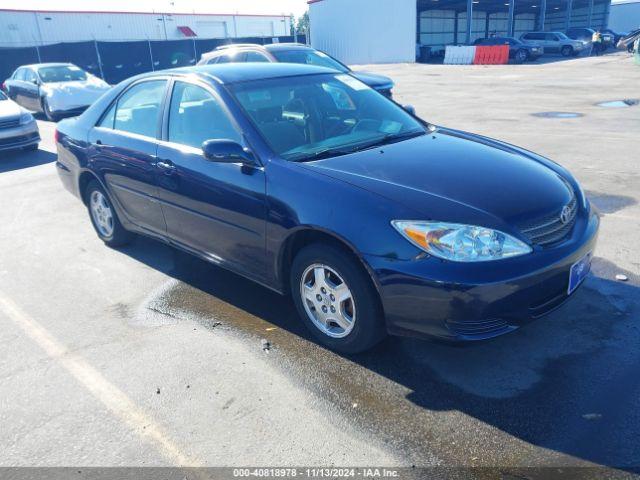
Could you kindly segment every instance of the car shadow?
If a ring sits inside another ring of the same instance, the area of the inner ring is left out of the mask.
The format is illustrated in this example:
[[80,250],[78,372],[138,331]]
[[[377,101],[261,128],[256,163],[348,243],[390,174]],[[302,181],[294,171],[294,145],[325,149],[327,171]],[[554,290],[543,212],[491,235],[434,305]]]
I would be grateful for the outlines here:
[[54,162],[56,159],[56,154],[43,150],[28,151],[22,150],[16,150],[18,151],[0,152],[0,173],[3,173],[42,165]]
[[[552,63],[563,62],[591,57],[595,57],[595,54],[589,55],[587,51],[582,51],[579,55],[566,57],[559,54],[545,54],[536,60],[531,62],[525,62],[528,64],[548,64]],[[598,56],[603,57],[616,53],[618,51],[615,49],[609,49]]]
[[[459,347],[409,338],[390,338],[369,352],[354,356],[339,355],[316,344],[298,319],[289,299],[225,270],[152,240],[140,238],[121,252],[177,280],[149,300],[146,309],[178,319],[198,319],[205,327],[216,328],[221,324],[232,331],[251,336],[258,350],[260,337],[268,340],[291,375],[351,418],[359,420],[382,441],[396,444],[400,437],[402,450],[408,461],[418,465],[435,450],[446,465],[457,466],[469,461],[470,452],[475,452],[481,464],[563,464],[563,459],[572,463],[577,459],[618,468],[637,467],[640,463],[640,415],[640,382],[637,375],[640,365],[640,326],[637,321],[640,301],[639,278],[626,271],[630,281],[625,283],[609,280],[622,270],[605,260],[596,257],[591,275],[572,300],[555,312],[507,336],[490,341]],[[516,453],[510,445],[519,445]]]

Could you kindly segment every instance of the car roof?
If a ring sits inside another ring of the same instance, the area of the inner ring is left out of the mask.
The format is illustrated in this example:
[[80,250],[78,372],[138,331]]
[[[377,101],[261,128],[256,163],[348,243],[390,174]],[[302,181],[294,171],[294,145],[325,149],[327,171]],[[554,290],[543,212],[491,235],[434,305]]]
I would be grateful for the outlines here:
[[221,56],[235,50],[262,50],[266,51],[285,50],[313,50],[313,48],[307,45],[298,43],[277,43],[264,45],[258,44],[245,43],[241,44],[229,44],[220,46],[212,51],[203,54],[201,58],[213,58],[217,56]]
[[57,62],[55,63],[41,63],[37,64],[23,65],[17,68],[32,68],[36,69],[48,67],[70,66],[76,66],[70,63]]
[[272,44],[264,45],[265,49],[270,50],[268,51],[275,50],[313,50],[313,48],[307,45],[298,43],[274,43]]
[[[274,78],[333,73],[342,73],[335,70],[323,67],[300,64],[280,63],[226,63],[224,64],[202,65],[169,70],[169,72],[181,74],[195,74],[212,79],[221,84],[227,84],[248,81]],[[156,72],[153,74],[147,74],[142,76],[151,76],[156,75],[161,72]]]

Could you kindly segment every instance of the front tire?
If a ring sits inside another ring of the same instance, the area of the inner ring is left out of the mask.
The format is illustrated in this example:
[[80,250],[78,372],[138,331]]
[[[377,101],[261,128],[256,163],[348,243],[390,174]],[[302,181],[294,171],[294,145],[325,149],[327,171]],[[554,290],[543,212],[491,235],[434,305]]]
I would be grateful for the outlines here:
[[93,226],[98,236],[104,243],[110,247],[118,247],[128,244],[132,238],[132,234],[123,227],[118,218],[112,203],[108,195],[99,183],[94,180],[89,183],[85,191],[85,197],[90,218]]
[[381,306],[377,293],[367,273],[359,262],[346,252],[334,246],[316,243],[306,247],[299,252],[293,261],[290,274],[291,291],[297,311],[312,334],[320,343],[331,349],[342,353],[353,354],[368,350],[384,338],[386,334]]
[[561,55],[565,57],[569,57],[569,56],[573,55],[573,48],[570,46],[566,45],[561,48]]
[[522,49],[521,49],[516,52],[515,56],[515,60],[517,64],[521,64],[525,62],[528,58],[528,54],[526,50]]
[[51,112],[50,108],[46,99],[42,99],[42,109],[44,114],[47,119],[48,120],[52,122],[57,122],[58,118],[58,116]]

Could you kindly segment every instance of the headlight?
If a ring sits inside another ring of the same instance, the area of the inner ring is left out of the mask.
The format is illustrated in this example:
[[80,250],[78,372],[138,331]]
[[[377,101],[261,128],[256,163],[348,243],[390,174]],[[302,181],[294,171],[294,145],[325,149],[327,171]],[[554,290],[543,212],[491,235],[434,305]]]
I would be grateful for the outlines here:
[[35,120],[32,114],[28,112],[25,111],[24,113],[23,111],[20,117],[20,124],[23,125],[30,123]]
[[405,238],[418,247],[430,254],[443,259],[459,262],[476,262],[497,260],[527,254],[532,251],[531,247],[519,240],[505,233],[485,227],[442,222],[404,221],[396,220],[391,223]]

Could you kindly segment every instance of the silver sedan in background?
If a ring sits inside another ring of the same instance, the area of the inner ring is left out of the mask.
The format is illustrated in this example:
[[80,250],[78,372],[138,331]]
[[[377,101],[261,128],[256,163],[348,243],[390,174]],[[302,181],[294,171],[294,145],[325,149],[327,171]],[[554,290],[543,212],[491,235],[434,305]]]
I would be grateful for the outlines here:
[[12,100],[31,111],[44,113],[48,120],[54,121],[63,116],[80,114],[107,91],[111,88],[106,82],[74,65],[67,63],[47,63],[19,67],[3,85],[5,91]]
[[[38,126],[32,114],[9,99],[4,93],[0,91],[0,152],[19,149],[36,150],[40,141],[40,136]],[[2,153],[0,153],[0,158],[2,158]]]

